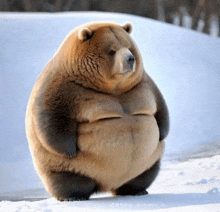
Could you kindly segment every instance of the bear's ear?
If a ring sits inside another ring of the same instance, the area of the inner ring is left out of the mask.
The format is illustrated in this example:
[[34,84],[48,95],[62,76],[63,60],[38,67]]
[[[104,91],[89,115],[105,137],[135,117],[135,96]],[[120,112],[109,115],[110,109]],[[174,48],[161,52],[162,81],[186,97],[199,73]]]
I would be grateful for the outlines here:
[[123,25],[122,26],[123,29],[130,34],[131,34],[132,30],[132,26],[130,22],[127,23]]
[[83,28],[79,30],[78,34],[78,38],[83,41],[85,41],[91,38],[92,36],[93,35],[91,30],[87,28]]

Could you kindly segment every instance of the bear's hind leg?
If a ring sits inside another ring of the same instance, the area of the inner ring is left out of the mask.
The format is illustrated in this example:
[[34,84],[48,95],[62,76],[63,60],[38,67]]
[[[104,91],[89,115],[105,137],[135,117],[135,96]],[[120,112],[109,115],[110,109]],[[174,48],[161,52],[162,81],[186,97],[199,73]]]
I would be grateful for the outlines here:
[[152,167],[141,174],[135,178],[128,182],[123,185],[117,189],[112,191],[113,194],[116,195],[126,196],[127,195],[137,195],[135,196],[141,195],[145,195],[149,193],[146,190],[152,183],[155,179],[158,174],[160,167],[160,161],[157,161]]
[[91,178],[78,174],[77,174],[70,172],[51,172],[47,178],[47,182],[49,190],[52,196],[53,196],[60,201],[67,201],[84,200],[88,200],[91,194],[92,194],[98,190],[98,186]]

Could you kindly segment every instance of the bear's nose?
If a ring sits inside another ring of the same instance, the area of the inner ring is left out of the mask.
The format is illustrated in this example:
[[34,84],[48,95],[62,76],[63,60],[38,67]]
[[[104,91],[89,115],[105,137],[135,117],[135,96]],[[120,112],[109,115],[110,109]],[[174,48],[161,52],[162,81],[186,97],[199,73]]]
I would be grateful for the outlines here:
[[132,68],[133,70],[134,61],[135,63],[135,58],[133,54],[129,54],[126,58],[126,60],[131,70]]

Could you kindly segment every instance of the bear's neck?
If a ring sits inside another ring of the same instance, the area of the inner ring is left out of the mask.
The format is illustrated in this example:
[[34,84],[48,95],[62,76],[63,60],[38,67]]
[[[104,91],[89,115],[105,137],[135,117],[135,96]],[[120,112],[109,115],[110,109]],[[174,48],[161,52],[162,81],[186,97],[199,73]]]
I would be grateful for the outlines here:
[[114,80],[107,80],[105,83],[105,84],[102,89],[103,91],[103,92],[111,94],[115,96],[121,95],[121,94],[125,93],[131,89],[139,83],[140,83],[141,80],[143,76],[143,71],[139,71],[141,72],[135,74],[128,77],[123,78]]
[[142,65],[138,66],[135,72],[127,76],[123,75],[116,76],[109,79],[107,79],[104,77],[97,75],[93,73],[92,75],[81,67],[74,67],[69,65],[72,63],[64,63],[60,62],[58,68],[62,73],[61,75],[64,76],[65,74],[66,81],[68,78],[68,81],[73,81],[78,84],[82,85],[83,87],[92,89],[100,92],[105,93],[111,94],[117,96],[122,94],[128,91],[138,84],[141,80],[143,76],[144,70]]
[[142,70],[127,77],[123,77],[115,79],[116,78],[108,79],[103,79],[103,80],[99,78],[89,77],[88,78],[84,76],[72,74],[71,80],[78,84],[82,85],[83,87],[91,89],[104,93],[113,94],[111,95],[117,96],[122,94],[128,91],[138,84],[142,79],[144,71]]

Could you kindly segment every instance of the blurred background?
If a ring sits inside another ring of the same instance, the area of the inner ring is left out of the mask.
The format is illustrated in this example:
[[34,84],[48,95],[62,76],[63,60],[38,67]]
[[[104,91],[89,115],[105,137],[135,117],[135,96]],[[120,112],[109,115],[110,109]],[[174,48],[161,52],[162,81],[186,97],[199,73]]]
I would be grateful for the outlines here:
[[0,11],[35,12],[50,12],[73,11],[102,11],[124,13],[132,14],[150,18],[185,27],[202,32],[216,36],[220,36],[219,30],[220,28],[220,0],[65,0],[67,1],[59,0],[0,0]]

